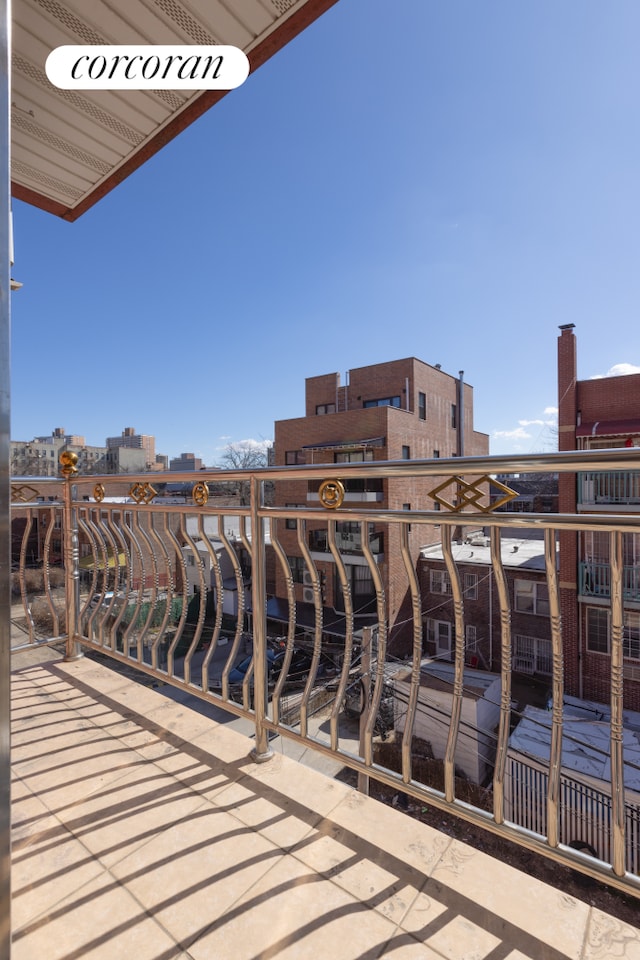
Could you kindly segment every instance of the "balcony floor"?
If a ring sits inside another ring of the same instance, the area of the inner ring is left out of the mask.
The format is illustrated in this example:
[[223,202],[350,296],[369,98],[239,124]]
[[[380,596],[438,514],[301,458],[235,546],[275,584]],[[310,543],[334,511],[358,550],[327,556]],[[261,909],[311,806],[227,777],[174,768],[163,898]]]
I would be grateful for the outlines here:
[[267,958],[358,960],[421,958],[425,960],[607,960],[612,957],[640,958],[640,931],[422,824],[278,753],[268,764],[256,765],[248,757],[251,741],[230,729],[86,658],[67,664],[44,652],[41,659],[13,672],[13,960],[101,958],[236,960]]

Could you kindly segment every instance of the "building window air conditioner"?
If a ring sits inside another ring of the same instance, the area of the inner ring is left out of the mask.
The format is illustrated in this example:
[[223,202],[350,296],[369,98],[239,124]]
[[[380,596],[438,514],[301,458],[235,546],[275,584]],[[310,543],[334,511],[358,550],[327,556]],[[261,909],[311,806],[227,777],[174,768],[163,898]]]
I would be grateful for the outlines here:
[[314,592],[312,588],[306,587],[303,590],[303,602],[314,603]]

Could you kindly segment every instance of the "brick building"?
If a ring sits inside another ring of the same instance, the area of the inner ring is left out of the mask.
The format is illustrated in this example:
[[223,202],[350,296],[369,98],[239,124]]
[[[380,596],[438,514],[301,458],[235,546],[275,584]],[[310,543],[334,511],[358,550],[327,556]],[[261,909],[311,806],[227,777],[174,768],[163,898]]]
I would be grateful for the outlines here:
[[[519,539],[503,537],[501,541],[501,557],[511,609],[512,661],[514,671],[544,678],[552,676],[552,653],[548,598],[543,541],[525,536]],[[463,594],[466,664],[497,672],[501,667],[501,621],[498,591],[492,569],[488,536],[477,535],[454,545],[452,551],[459,573]],[[419,567],[419,578],[422,602],[424,645],[424,655],[446,661],[453,660],[455,649],[455,619],[451,583],[440,545],[423,549]]]
[[[566,686],[568,693],[601,702],[609,701],[611,672],[610,649],[610,577],[608,533],[595,531],[585,534],[562,532],[560,539],[560,589],[565,657]],[[640,374],[584,380],[577,380],[577,352],[573,324],[561,326],[558,344],[559,450],[590,449],[640,446]],[[559,480],[559,512],[640,513],[640,471],[561,474]],[[625,707],[640,710],[640,534],[624,534],[624,685]]]
[[[488,454],[488,436],[473,430],[473,388],[463,381],[417,359],[409,358],[350,370],[344,385],[338,372],[306,379],[305,417],[275,422],[274,456],[276,465],[331,464],[331,475],[339,464]],[[411,617],[398,525],[369,523],[368,541],[382,577],[387,603],[391,646],[403,642],[401,626]],[[346,480],[345,507],[399,510],[436,508],[427,493],[438,483],[438,479],[384,478]],[[337,524],[337,544],[344,557],[356,618],[375,615],[375,587],[363,549],[360,525],[344,519]],[[327,542],[326,525],[309,523],[309,547],[323,586],[323,602],[329,610],[328,620],[334,620],[345,610],[341,584]],[[313,608],[309,576],[297,539],[294,521],[281,524],[277,533],[291,565],[300,617]],[[318,504],[319,482],[279,481],[276,487],[276,506],[297,506]],[[416,563],[421,548],[439,535],[436,529],[413,525],[409,533],[409,550]],[[276,597],[287,596],[283,573],[277,572]]]

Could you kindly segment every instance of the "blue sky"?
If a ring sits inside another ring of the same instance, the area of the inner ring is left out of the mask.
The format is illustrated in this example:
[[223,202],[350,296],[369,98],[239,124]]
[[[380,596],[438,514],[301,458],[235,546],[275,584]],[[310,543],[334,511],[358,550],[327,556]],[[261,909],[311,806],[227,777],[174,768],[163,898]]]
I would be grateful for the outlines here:
[[336,6],[73,225],[14,201],[15,275],[25,286],[13,298],[12,439],[30,439],[60,426],[96,445],[128,426],[156,435],[158,453],[196,452],[208,466],[218,462],[228,441],[272,438],[274,420],[304,415],[304,378],[407,356],[438,364],[474,386],[476,429],[491,434],[491,453],[551,450],[558,324],[576,323],[580,378],[640,369],[639,182],[640,4],[635,0],[482,0],[340,0]]

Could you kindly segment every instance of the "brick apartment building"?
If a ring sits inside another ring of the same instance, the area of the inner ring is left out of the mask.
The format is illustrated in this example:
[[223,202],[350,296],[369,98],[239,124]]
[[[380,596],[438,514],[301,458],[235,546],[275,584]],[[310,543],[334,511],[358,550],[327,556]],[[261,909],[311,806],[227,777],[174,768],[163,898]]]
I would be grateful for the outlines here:
[[[538,539],[502,537],[501,557],[511,609],[512,663],[514,671],[541,677],[552,677],[552,651],[543,540]],[[492,567],[488,537],[477,535],[453,546],[453,556],[458,568],[463,595],[465,634],[465,661],[469,666],[494,671],[501,669],[501,623],[499,598]],[[455,619],[451,583],[440,545],[423,549],[419,566],[419,578],[422,600],[424,655],[446,661],[453,660],[455,649]]]
[[[349,370],[345,385],[337,372],[306,379],[305,417],[275,422],[275,465],[330,464],[329,476],[335,476],[340,464],[349,463],[487,455],[488,436],[473,430],[473,388],[458,378],[415,358],[409,358]],[[377,478],[347,480],[345,503],[337,529],[337,543],[344,557],[356,620],[375,614],[375,587],[362,547],[360,523],[350,523],[345,515],[350,505],[383,510],[435,509],[426,492],[438,483],[438,479]],[[368,542],[381,574],[387,603],[391,648],[404,643],[401,627],[411,616],[398,525],[370,523]],[[335,621],[344,610],[341,584],[327,544],[326,525],[309,523],[309,548],[320,577],[328,621]],[[313,610],[309,578],[297,539],[294,521],[279,522],[278,537],[289,560],[294,580],[297,605],[301,618]],[[276,487],[276,506],[297,506],[318,504],[319,482],[279,481]],[[414,524],[409,534],[409,549],[416,564],[421,548],[438,537],[439,531]],[[283,573],[276,571],[276,598],[287,596]]]
[[[563,532],[560,538],[560,593],[565,655],[567,693],[607,703],[610,695],[611,662],[610,657],[610,590],[609,535],[605,532],[582,534]],[[584,380],[577,380],[577,347],[572,323],[561,327],[558,343],[559,450],[589,449],[640,446],[640,374]],[[561,474],[559,480],[559,512],[640,513],[640,471],[619,472],[584,472],[577,475]],[[623,538],[624,564],[624,686],[625,708],[640,710],[640,534],[625,534]]]

